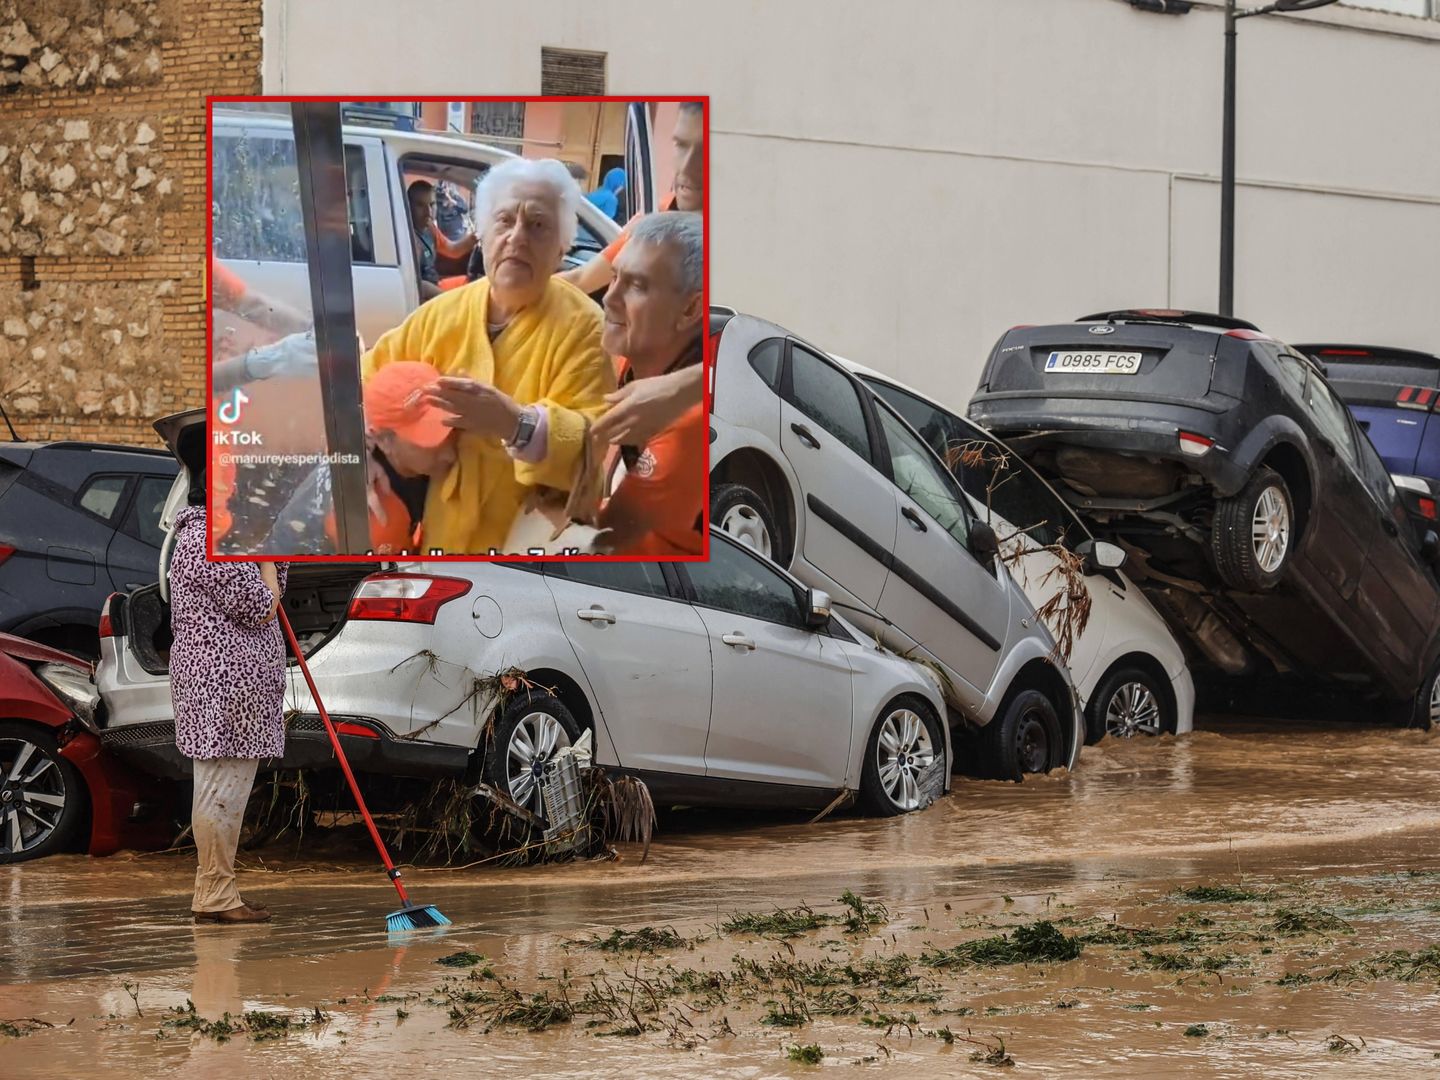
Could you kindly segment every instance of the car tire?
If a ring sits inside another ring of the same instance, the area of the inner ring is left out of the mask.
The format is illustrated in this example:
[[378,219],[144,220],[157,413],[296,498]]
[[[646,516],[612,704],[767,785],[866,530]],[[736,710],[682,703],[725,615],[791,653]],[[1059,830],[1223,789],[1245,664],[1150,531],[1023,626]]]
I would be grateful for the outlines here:
[[[0,864],[16,863],[43,857],[65,849],[85,815],[86,792],[84,782],[77,769],[61,755],[55,739],[49,731],[26,723],[0,720]],[[19,774],[13,782],[9,778],[19,764]],[[21,839],[17,850],[15,839],[17,830]],[[49,800],[60,799],[58,806]]]
[[1177,725],[1175,711],[1165,690],[1155,675],[1138,667],[1128,666],[1113,671],[1100,683],[1087,706],[1087,745],[1097,743],[1108,735],[1120,738],[1127,738],[1138,735],[1152,736],[1174,733]]
[[[938,757],[943,759],[945,752],[944,730],[933,708],[921,698],[906,694],[887,704],[872,728],[867,744],[861,776],[860,799],[863,809],[876,816],[895,816],[924,808],[917,783],[921,773]],[[948,769],[949,763],[945,761],[940,768]]]
[[1440,729],[1440,662],[1437,662],[1430,670],[1411,704],[1408,717],[1404,726],[1415,727],[1425,730]]
[[507,795],[524,808],[543,818],[545,814],[539,783],[544,764],[557,750],[574,743],[581,736],[581,727],[563,702],[546,690],[522,690],[515,692],[496,716],[491,731],[482,737],[483,775],[487,782]]
[[1016,694],[995,718],[981,730],[978,738],[979,762],[984,778],[1021,782],[1026,774],[1047,773],[1064,762],[1064,747],[1059,718],[1054,705],[1044,693],[1031,689]]
[[715,486],[711,493],[710,522],[723,532],[783,567],[789,566],[789,546],[777,523],[777,516],[762,496],[746,485],[738,483],[726,483]]
[[1257,469],[1240,493],[1217,503],[1212,528],[1211,547],[1216,570],[1223,582],[1231,588],[1252,592],[1271,591],[1281,582],[1298,541],[1293,498],[1283,478],[1271,469],[1263,467]]

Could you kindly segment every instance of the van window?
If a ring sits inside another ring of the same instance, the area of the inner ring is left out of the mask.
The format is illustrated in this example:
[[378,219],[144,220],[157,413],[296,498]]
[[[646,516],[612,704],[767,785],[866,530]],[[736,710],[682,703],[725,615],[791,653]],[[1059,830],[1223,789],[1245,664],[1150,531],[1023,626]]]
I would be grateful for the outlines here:
[[[212,153],[214,249],[219,258],[276,262],[308,262],[308,254],[300,205],[298,168],[294,139],[288,134],[226,133],[215,131]],[[362,147],[345,146],[349,220],[352,242],[352,261],[363,264],[375,263],[373,219]]]
[[77,499],[78,504],[84,509],[107,522],[114,516],[128,483],[128,478],[123,476],[103,475],[90,478]]

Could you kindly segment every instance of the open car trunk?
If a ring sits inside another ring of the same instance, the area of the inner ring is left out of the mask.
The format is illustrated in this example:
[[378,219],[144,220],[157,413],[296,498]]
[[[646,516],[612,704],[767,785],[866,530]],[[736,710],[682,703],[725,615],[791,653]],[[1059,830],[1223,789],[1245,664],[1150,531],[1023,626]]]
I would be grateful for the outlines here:
[[[351,597],[361,580],[383,568],[381,564],[368,562],[353,564],[319,563],[291,563],[283,606],[307,658],[337,632],[344,621]],[[121,618],[129,647],[146,671],[156,675],[167,673],[172,639],[169,604],[162,600],[158,583],[133,591],[125,598]]]

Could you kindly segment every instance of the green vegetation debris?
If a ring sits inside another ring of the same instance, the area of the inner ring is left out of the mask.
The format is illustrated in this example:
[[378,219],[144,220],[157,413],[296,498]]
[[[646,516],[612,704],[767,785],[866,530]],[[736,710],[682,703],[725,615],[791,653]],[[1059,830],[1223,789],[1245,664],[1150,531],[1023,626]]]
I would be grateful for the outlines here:
[[787,1055],[790,1061],[804,1064],[817,1065],[823,1060],[824,1054],[818,1043],[809,1045],[793,1045],[788,1048]]
[[927,966],[939,968],[958,966],[997,966],[1021,963],[1062,962],[1075,959],[1082,953],[1080,940],[1063,934],[1050,921],[1039,921],[1034,924],[1016,927],[1011,934],[980,939],[942,950],[931,950],[921,955],[921,962]]

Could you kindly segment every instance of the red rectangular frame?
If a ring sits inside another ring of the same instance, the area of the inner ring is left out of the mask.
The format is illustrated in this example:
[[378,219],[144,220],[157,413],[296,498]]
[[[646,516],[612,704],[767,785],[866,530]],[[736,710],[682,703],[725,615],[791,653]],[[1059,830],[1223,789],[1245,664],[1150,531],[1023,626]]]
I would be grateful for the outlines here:
[[[468,101],[473,102],[614,103],[661,103],[695,101],[702,103],[704,135],[703,166],[704,197],[702,224],[705,249],[702,300],[706,312],[702,332],[702,388],[704,411],[708,420],[713,407],[711,387],[713,378],[709,326],[710,292],[710,95],[639,95],[571,97],[528,95],[432,95],[358,94],[344,95],[306,95],[206,96],[206,207],[213,205],[213,106],[230,103],[311,101],[334,102],[373,100],[420,102]],[[707,562],[710,556],[710,499],[703,499],[702,554],[661,559],[644,555],[416,555],[412,556],[306,555],[285,556],[216,554],[209,505],[213,492],[214,438],[207,444],[207,494],[206,548],[208,560],[227,562],[287,562],[350,563],[373,560],[377,566],[386,563],[441,562]],[[213,215],[206,211],[205,309],[206,313],[206,403],[207,429],[214,412],[212,291],[209,287],[209,259],[213,246]],[[710,480],[710,442],[706,439],[704,481],[708,492]]]

